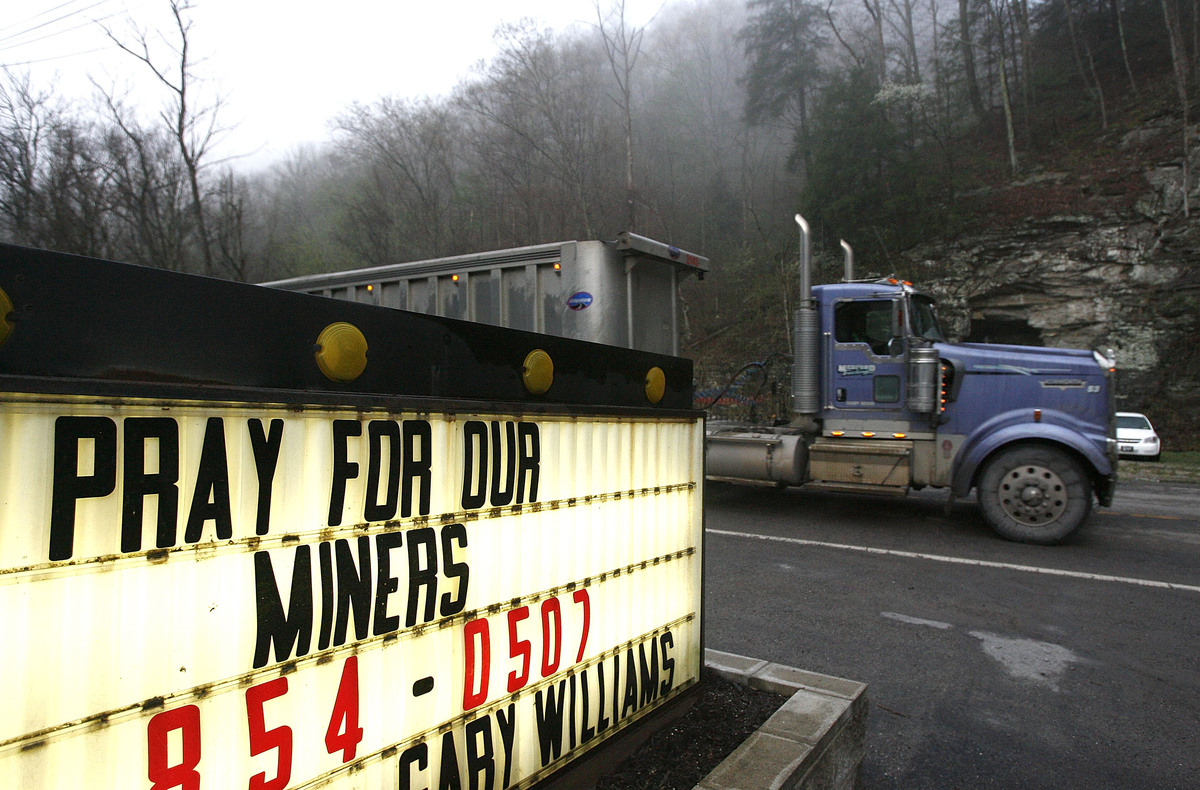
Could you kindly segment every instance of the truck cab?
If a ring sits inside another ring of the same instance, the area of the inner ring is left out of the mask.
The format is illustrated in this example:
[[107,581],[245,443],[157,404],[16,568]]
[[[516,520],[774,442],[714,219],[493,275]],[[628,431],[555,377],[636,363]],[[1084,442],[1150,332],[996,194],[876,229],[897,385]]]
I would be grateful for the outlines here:
[[[1005,345],[948,343],[939,327],[934,300],[905,283],[887,281],[873,284],[840,284],[813,288],[820,310],[826,358],[822,410],[822,439],[911,442],[909,487],[950,486],[957,496],[964,496],[1004,457],[1012,469],[1001,475],[993,468],[995,491],[979,490],[983,500],[993,499],[1008,529],[1023,538],[1036,537],[1066,515],[1071,504],[1064,496],[1076,479],[1104,505],[1110,504],[1116,469],[1110,359],[1092,351]],[[1027,456],[1041,459],[1032,466],[1012,462]]]

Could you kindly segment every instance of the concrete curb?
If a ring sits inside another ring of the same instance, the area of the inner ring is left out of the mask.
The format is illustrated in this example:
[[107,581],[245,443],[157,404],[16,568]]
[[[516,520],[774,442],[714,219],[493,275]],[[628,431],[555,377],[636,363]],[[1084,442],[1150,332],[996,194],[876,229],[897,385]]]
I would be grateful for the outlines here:
[[760,660],[706,649],[705,664],[708,670],[731,682],[788,696],[787,702],[729,756],[696,786],[693,790],[850,790],[858,785],[859,768],[864,752],[867,709],[866,684],[818,674]]

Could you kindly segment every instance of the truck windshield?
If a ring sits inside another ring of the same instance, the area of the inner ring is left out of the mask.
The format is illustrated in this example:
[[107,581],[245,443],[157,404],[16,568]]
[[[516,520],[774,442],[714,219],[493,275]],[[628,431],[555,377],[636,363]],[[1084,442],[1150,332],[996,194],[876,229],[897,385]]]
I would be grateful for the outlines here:
[[912,331],[914,336],[932,341],[945,342],[946,340],[939,326],[934,308],[933,300],[928,297],[914,295],[911,300],[911,309]]

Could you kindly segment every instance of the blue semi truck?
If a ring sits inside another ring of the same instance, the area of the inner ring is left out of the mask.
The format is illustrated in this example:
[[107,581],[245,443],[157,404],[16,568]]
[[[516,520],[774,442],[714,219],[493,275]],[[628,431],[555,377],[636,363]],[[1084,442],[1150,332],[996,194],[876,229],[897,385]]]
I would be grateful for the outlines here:
[[761,481],[839,491],[899,495],[922,487],[949,488],[957,498],[976,491],[985,520],[999,535],[1015,541],[1046,544],[1063,541],[1086,520],[1094,501],[1109,506],[1116,485],[1116,457],[1113,352],[1005,345],[948,342],[939,327],[933,299],[907,283],[893,279],[855,283],[849,247],[844,282],[812,287],[807,223],[798,215],[802,246],[800,307],[795,314],[791,422],[782,426],[763,426],[710,422],[707,434],[707,475],[718,478]]

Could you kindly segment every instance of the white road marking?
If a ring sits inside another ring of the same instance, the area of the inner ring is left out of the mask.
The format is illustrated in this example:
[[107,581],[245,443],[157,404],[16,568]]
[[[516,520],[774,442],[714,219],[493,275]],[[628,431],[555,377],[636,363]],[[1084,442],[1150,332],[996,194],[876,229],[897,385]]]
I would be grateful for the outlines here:
[[1146,587],[1200,593],[1200,586],[1126,577],[1023,565],[881,548],[748,533],[714,529],[708,529],[706,533],[721,536],[753,539],[771,542],[854,551],[871,554],[892,556],[971,566],[1000,569],[1087,580],[1120,583]]
[[947,630],[953,628],[953,624],[909,616],[898,613],[885,611],[880,613],[882,617],[913,625],[918,625],[930,627],[942,630]]

